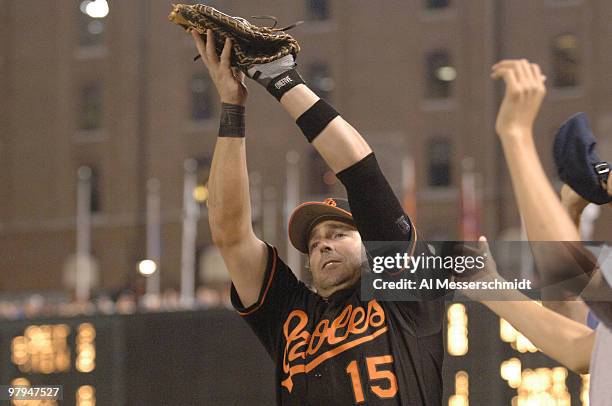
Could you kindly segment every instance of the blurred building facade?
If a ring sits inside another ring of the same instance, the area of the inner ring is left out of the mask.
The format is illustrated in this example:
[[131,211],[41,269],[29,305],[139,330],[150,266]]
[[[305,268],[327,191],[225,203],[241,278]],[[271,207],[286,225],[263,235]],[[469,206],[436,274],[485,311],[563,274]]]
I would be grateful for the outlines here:
[[[92,252],[100,271],[100,287],[117,288],[136,272],[136,263],[146,256],[146,181],[151,178],[159,179],[161,191],[162,247],[161,260],[162,286],[174,286],[180,281],[184,160],[194,157],[198,162],[198,182],[205,186],[218,128],[219,102],[201,62],[194,63],[195,48],[190,37],[166,19],[171,4],[158,0],[112,1],[106,18],[92,18],[83,13],[78,0],[60,0],[53,2],[0,0],[0,290],[62,290],[64,273],[75,250],[77,169],[83,165],[92,168]],[[476,213],[481,231],[491,238],[516,235],[520,224],[508,173],[494,128],[495,116],[503,88],[489,79],[490,66],[499,59],[524,57],[540,64],[548,77],[549,93],[537,123],[537,144],[548,175],[557,181],[550,154],[555,129],[575,111],[589,112],[603,159],[612,159],[612,56],[606,48],[612,39],[612,3],[606,0],[386,0],[378,3],[355,0],[258,1],[216,0],[213,5],[234,16],[275,15],[281,24],[307,20],[292,32],[303,45],[297,62],[312,88],[325,97],[369,140],[397,194],[402,195],[402,164],[407,157],[414,161],[416,177],[416,215],[418,228],[429,239],[461,239],[461,176],[464,159],[473,159],[480,206]],[[256,232],[286,253],[288,161],[297,163],[300,200],[343,194],[342,188],[277,103],[255,83],[249,83],[247,140]],[[198,226],[197,254],[204,253],[211,242],[204,204]],[[612,216],[603,209],[593,239],[610,239]]]

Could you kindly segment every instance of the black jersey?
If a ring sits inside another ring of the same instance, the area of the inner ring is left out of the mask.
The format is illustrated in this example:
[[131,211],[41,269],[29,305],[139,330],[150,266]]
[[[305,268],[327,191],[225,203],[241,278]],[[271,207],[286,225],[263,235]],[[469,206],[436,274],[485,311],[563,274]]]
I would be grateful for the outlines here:
[[257,302],[247,308],[243,307],[232,285],[232,301],[239,313],[251,327],[276,364],[276,387],[278,405],[442,405],[442,383],[441,372],[444,352],[443,348],[442,325],[444,310],[443,299],[415,302],[362,301],[359,286],[336,292],[326,299],[313,292],[295,277],[293,273],[279,257],[275,248],[268,246],[268,262],[263,285]]
[[[442,363],[444,354],[442,328],[444,309],[444,297],[438,294],[419,301],[403,301],[362,300],[359,283],[351,289],[340,290],[325,299],[313,292],[295,277],[293,273],[279,257],[275,249],[269,246],[266,272],[257,302],[245,309],[232,285],[232,303],[252,328],[276,364],[277,403],[285,405],[389,405],[440,406],[442,402]],[[373,153],[359,162],[337,174],[347,189],[348,200],[354,221],[369,256],[382,241],[385,254],[401,252],[422,252],[429,249],[418,241],[416,230],[405,213],[380,169]]]

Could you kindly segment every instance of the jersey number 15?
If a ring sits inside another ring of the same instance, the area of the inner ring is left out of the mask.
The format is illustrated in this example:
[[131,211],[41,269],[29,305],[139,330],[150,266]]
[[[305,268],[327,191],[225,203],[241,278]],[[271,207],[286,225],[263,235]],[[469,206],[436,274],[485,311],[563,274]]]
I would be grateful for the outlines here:
[[[393,398],[397,393],[397,380],[395,374],[390,370],[380,370],[379,366],[393,363],[393,358],[390,354],[385,356],[371,357],[366,357],[367,372],[370,381],[383,380],[388,383],[378,385],[370,384],[371,391],[381,398]],[[357,361],[353,359],[347,367],[346,370],[351,379],[356,403],[360,403],[365,401],[363,389]]]

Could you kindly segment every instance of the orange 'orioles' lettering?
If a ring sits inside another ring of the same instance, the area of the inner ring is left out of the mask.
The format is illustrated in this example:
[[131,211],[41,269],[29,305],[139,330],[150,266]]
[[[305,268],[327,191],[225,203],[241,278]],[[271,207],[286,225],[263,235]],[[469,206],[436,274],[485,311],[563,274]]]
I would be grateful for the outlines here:
[[[281,382],[291,393],[293,386],[292,376],[299,373],[307,373],[325,361],[349,349],[373,340],[387,331],[385,324],[385,314],[383,309],[376,300],[371,300],[367,306],[367,311],[361,306],[353,308],[350,304],[332,321],[326,319],[319,322],[312,332],[305,330],[308,323],[308,316],[303,310],[294,310],[288,316],[283,326],[283,333],[286,340],[286,344],[283,356],[283,371],[287,374],[287,378]],[[299,359],[306,360],[307,355],[315,358],[304,364],[290,365],[290,363]],[[370,328],[380,328],[368,335],[351,340],[349,338],[366,332]],[[335,347],[317,355],[324,343]]]

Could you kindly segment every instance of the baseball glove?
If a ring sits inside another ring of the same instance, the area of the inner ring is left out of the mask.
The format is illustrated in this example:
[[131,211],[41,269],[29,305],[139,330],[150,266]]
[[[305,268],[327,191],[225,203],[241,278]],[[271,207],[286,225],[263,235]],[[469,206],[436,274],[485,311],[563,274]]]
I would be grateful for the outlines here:
[[[207,29],[213,30],[214,34],[216,51],[220,55],[227,37],[232,40],[232,52],[231,65],[245,70],[251,65],[270,63],[292,53],[294,58],[300,50],[298,42],[290,35],[283,31],[293,28],[296,24],[283,28],[269,27],[262,27],[254,25],[243,18],[229,16],[209,6],[202,4],[190,5],[179,4],[173,5],[173,9],[168,18],[173,22],[181,26],[188,32],[195,30],[205,38]],[[270,18],[276,20],[272,17],[253,17],[257,18]]]

